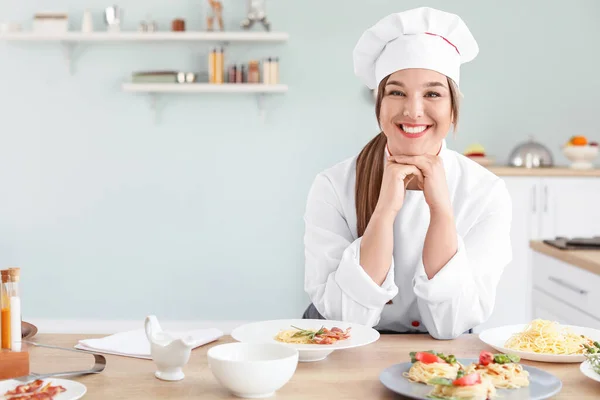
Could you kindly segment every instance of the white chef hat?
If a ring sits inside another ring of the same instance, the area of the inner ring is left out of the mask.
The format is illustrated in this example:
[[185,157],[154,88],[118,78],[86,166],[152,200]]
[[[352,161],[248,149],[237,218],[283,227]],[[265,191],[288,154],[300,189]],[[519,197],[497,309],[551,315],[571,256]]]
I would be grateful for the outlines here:
[[479,51],[478,44],[461,18],[457,15],[427,7],[422,7],[388,15],[363,33],[353,51],[354,67],[355,74],[371,89],[376,88],[383,78],[396,71],[409,68],[421,68],[434,70],[447,76],[459,84],[460,65],[474,59]]

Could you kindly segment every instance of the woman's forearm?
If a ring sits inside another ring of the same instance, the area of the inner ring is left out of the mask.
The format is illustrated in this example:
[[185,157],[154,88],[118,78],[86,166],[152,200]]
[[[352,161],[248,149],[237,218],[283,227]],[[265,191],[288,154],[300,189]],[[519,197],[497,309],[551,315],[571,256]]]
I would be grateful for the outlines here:
[[456,253],[458,247],[456,229],[453,216],[451,211],[438,212],[432,211],[430,218],[430,222],[424,243],[423,254],[423,262],[426,274],[430,280],[441,270]]
[[360,264],[368,275],[372,278],[374,282],[381,286],[385,280],[392,262],[393,252],[393,228],[395,216],[393,213],[376,212],[372,215],[361,241],[360,252]]

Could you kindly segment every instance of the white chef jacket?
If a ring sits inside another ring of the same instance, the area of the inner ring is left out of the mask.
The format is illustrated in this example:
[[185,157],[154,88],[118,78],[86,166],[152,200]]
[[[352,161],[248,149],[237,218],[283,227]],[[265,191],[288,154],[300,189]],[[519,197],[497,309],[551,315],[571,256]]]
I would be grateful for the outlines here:
[[305,289],[315,307],[324,318],[368,325],[377,329],[401,332],[427,332],[436,339],[451,339],[486,321],[493,311],[497,285],[505,266],[512,258],[510,235],[512,212],[512,202],[503,180],[470,159],[447,148],[444,140],[439,154],[444,166],[457,232],[458,250],[443,268],[430,280],[425,273],[422,256],[426,233],[429,225],[430,213],[422,191],[407,191],[403,205],[394,222],[394,246],[388,274],[382,285],[376,284],[360,265],[360,245],[362,237],[357,236],[355,203],[356,155],[317,174],[309,192],[305,214]]

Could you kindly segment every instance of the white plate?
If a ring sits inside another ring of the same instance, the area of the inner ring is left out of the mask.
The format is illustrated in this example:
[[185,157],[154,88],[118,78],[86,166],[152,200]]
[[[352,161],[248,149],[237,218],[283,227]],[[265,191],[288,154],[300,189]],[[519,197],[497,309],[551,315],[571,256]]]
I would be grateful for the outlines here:
[[[548,399],[560,392],[562,388],[562,382],[555,376],[541,369],[522,364],[524,370],[529,373],[529,386],[517,389],[498,389],[498,400],[535,400]],[[409,361],[404,363],[393,365],[383,370],[379,376],[379,379],[383,385],[392,391],[412,399],[428,400],[428,395],[433,390],[433,386],[412,382],[405,378],[403,374],[409,370],[412,365]],[[464,365],[469,365],[478,361],[478,359],[468,358],[459,358],[458,361]]]
[[585,362],[581,363],[580,367],[580,371],[586,376],[589,378],[598,382],[600,382],[600,375],[594,371],[591,365],[587,359]]
[[[498,393],[497,399],[502,400],[538,400],[550,398],[560,392],[562,388],[562,383],[560,379],[553,375],[538,368],[522,365],[525,371],[529,373],[530,386],[517,389],[497,389]],[[413,364],[409,362],[397,364],[391,366],[382,371],[380,375],[380,380],[382,384],[392,391],[409,398],[427,400],[429,393],[433,390],[433,386],[417,383],[413,383],[402,375],[409,370]],[[478,359],[464,359],[460,358],[457,360],[465,366],[478,361]]]
[[[512,334],[521,332],[526,328],[528,324],[519,324],[517,325],[506,326],[488,329],[479,334],[479,338],[485,343],[497,350],[504,353],[509,353],[517,355],[523,359],[534,361],[560,363],[580,363],[586,360],[585,355],[564,355],[544,354],[531,352],[527,352],[515,350],[503,347]],[[600,331],[595,329],[569,325],[560,325],[564,328],[570,328],[572,332],[583,335],[595,341],[600,341]]]
[[[74,400],[82,398],[87,391],[86,386],[78,382],[70,380],[51,378],[43,379],[44,383],[43,386],[50,382],[52,386],[62,386],[67,390],[53,397],[53,400]],[[5,393],[16,388],[16,386],[24,384],[23,382],[11,379],[9,380],[0,381],[0,398],[4,398]]]
[[[352,348],[370,344],[378,340],[380,336],[379,332],[372,328],[362,325],[339,321],[332,320],[310,319],[291,319],[287,320],[275,320],[251,323],[238,327],[232,331],[231,335],[236,341],[251,343],[276,343],[287,346],[293,347],[299,351],[299,361],[303,362],[318,361],[325,359],[329,354],[336,350]],[[330,345],[306,344],[297,344],[283,343],[276,340],[274,338],[280,330],[284,330],[293,329],[291,325],[304,329],[313,329],[317,330],[323,326],[329,329],[336,327],[345,330],[350,327],[350,338],[335,343]]]

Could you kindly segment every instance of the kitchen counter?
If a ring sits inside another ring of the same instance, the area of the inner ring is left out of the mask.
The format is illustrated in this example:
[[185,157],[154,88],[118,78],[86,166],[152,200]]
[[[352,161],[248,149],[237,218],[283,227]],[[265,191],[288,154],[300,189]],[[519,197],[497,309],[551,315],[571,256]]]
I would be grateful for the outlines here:
[[[393,399],[400,398],[380,383],[379,375],[385,368],[398,363],[409,361],[409,351],[432,349],[459,357],[477,358],[481,350],[495,351],[480,341],[477,335],[466,334],[454,340],[438,341],[425,334],[407,334],[403,335],[382,335],[378,341],[368,346],[335,351],[326,360],[312,363],[299,363],[295,374],[290,381],[277,392],[275,397],[279,400],[298,399]],[[227,335],[212,343],[193,350],[189,363],[183,369],[186,378],[177,382],[165,382],[154,377],[155,366],[153,361],[120,356],[106,355],[107,365],[103,373],[72,378],[87,386],[86,399],[182,399],[201,398],[205,400],[228,399],[237,400],[220,385],[211,373],[206,356],[208,349],[213,346],[234,341]],[[599,384],[580,373],[578,363],[564,364],[531,362],[524,359],[523,364],[534,366],[553,374],[562,380],[563,388],[553,399],[597,399],[600,391]],[[91,356],[71,352],[35,347],[30,349],[31,370],[38,373],[83,368],[89,365]],[[79,339],[97,337],[92,335],[41,334],[31,339],[41,343],[69,347],[75,345]]]
[[538,176],[542,177],[546,176],[551,177],[600,177],[600,168],[596,168],[587,170],[579,170],[566,167],[536,168],[522,168],[506,166],[489,166],[488,169],[495,174],[499,176]]
[[541,241],[531,241],[530,246],[533,250],[577,267],[586,270],[595,274],[600,275],[600,250],[562,250],[546,244]]

